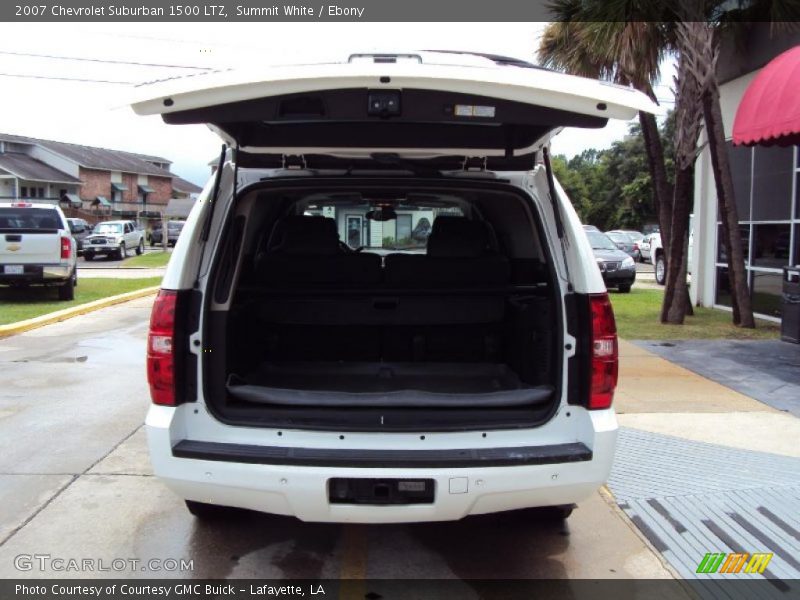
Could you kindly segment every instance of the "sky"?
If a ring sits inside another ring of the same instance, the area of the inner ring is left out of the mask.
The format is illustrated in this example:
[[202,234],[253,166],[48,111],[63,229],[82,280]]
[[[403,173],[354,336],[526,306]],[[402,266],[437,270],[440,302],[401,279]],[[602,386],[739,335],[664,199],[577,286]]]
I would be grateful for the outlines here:
[[[135,95],[135,85],[161,78],[188,75],[212,68],[232,68],[329,60],[332,54],[342,57],[354,52],[394,51],[414,49],[449,49],[499,54],[536,62],[535,54],[544,23],[116,23],[66,24],[52,23],[0,23],[0,132],[162,156],[173,162],[173,172],[202,186],[210,172],[208,162],[218,155],[221,141],[203,125],[168,126],[158,117],[138,117],[127,104]],[[612,122],[603,130],[566,130],[553,141],[553,153],[571,156],[589,148],[605,148],[627,133],[627,123]],[[658,97],[670,100],[669,84],[673,67],[669,63],[664,70],[665,84],[657,88]]]

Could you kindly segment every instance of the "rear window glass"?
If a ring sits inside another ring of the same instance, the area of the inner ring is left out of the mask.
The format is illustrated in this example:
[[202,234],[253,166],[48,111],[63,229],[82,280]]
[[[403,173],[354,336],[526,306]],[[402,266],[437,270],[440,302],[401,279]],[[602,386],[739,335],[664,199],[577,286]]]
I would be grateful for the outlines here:
[[0,210],[0,231],[18,230],[37,231],[51,231],[60,229],[62,225],[60,217],[57,211],[52,209],[28,208],[2,207]]
[[427,242],[436,219],[441,216],[465,216],[460,206],[454,203],[439,201],[428,203],[421,201],[406,202],[401,199],[395,200],[372,200],[366,199],[362,201],[308,202],[302,213],[309,216],[322,216],[335,220],[340,241],[353,249],[360,248],[380,252],[381,250],[395,252],[425,253],[427,246]]

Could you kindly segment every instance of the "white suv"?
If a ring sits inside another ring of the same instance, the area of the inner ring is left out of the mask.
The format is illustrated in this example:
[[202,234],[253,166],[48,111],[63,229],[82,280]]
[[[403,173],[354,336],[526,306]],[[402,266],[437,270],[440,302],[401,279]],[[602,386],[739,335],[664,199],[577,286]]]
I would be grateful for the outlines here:
[[172,82],[133,105],[138,114],[161,114],[167,123],[208,123],[230,146],[191,214],[177,244],[152,313],[148,343],[148,377],[153,403],[145,420],[154,472],[199,516],[213,515],[221,505],[294,516],[306,521],[391,522],[450,520],[473,514],[552,505],[562,517],[605,482],[611,467],[618,430],[612,403],[617,377],[617,343],[613,312],[598,268],[578,217],[549,169],[548,139],[563,127],[603,127],[609,118],[629,119],[655,106],[639,92],[519,64],[504,67],[489,58],[423,53],[410,55],[355,55],[341,64],[275,68],[252,78],[224,72],[219,80],[194,78]]

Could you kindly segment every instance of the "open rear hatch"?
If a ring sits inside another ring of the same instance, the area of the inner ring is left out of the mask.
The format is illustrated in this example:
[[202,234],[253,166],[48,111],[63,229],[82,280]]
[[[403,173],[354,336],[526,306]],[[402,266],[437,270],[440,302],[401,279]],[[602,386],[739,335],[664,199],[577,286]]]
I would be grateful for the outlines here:
[[173,124],[207,124],[243,153],[275,155],[331,155],[351,157],[391,153],[410,159],[453,156],[510,158],[532,154],[562,127],[602,128],[609,118],[629,120],[640,110],[655,112],[656,106],[643,94],[632,89],[559,73],[517,61],[501,61],[497,58],[433,52],[402,55],[352,55],[346,63],[275,67],[259,72],[224,72],[173,80],[141,87],[141,98],[132,107],[141,115],[161,114],[165,122]]
[[[525,235],[541,244],[542,278],[482,282],[478,285],[441,286],[450,272],[474,273],[474,264],[493,257],[455,258],[454,267],[429,278],[431,290],[390,284],[400,262],[372,255],[375,277],[354,287],[327,279],[341,267],[342,256],[274,258],[289,261],[283,272],[291,275],[305,269],[321,270],[325,281],[309,291],[296,281],[284,289],[275,277],[234,283],[233,304],[209,301],[203,344],[214,346],[213,358],[204,357],[203,371],[211,409],[225,422],[248,425],[385,430],[520,427],[545,422],[560,399],[561,298],[541,221],[529,212],[530,198],[506,182],[456,181],[441,177],[411,179],[360,179],[352,167],[393,168],[395,178],[403,164],[427,164],[430,174],[478,159],[481,167],[497,170],[533,169],[534,157],[563,126],[602,128],[609,118],[630,119],[640,110],[654,112],[655,105],[638,91],[488,57],[424,53],[405,55],[353,55],[346,63],[276,67],[257,73],[227,72],[168,81],[141,91],[150,96],[132,105],[138,114],[160,114],[168,124],[206,123],[235,148],[236,167],[304,166],[314,170],[341,163],[347,176],[266,179],[243,190],[236,202],[258,194],[258,203],[282,206],[282,213],[263,220],[255,237],[267,239],[281,216],[303,217],[305,208],[288,214],[291,194],[332,195],[342,191],[374,200],[392,192],[457,195],[468,205],[502,200],[521,212],[511,222],[531,224]],[[496,246],[494,255],[502,266],[524,257],[501,253]],[[238,235],[227,232],[221,244],[230,244],[232,257]],[[352,264],[346,270],[363,277],[369,266]],[[543,195],[554,190],[537,177]],[[482,220],[479,210],[467,220],[473,225]],[[490,280],[499,270],[489,267]],[[298,192],[291,186],[309,186]]]

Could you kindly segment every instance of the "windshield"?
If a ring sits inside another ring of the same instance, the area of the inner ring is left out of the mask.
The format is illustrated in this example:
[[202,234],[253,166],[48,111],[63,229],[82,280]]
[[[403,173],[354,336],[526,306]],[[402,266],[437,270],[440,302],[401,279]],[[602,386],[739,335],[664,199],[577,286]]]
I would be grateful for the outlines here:
[[93,233],[110,234],[122,233],[122,225],[118,223],[101,223],[97,225]]
[[48,231],[57,230],[61,228],[61,221],[58,212],[52,209],[26,208],[4,208],[0,208],[0,231],[13,231],[24,230],[29,232]]
[[617,248],[608,236],[600,232],[587,231],[586,234],[593,250],[616,250]]

